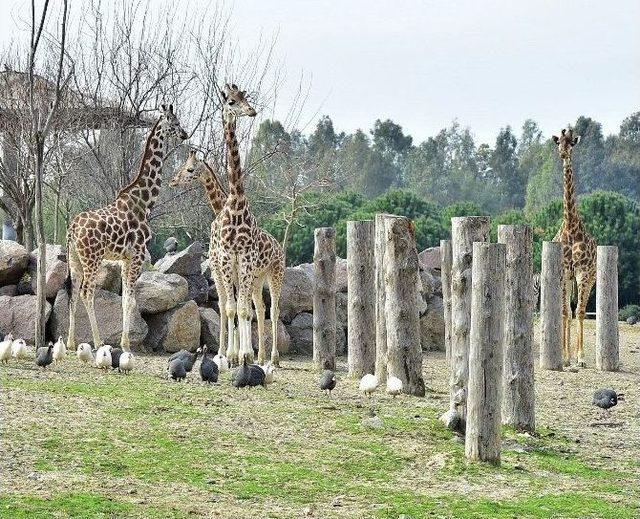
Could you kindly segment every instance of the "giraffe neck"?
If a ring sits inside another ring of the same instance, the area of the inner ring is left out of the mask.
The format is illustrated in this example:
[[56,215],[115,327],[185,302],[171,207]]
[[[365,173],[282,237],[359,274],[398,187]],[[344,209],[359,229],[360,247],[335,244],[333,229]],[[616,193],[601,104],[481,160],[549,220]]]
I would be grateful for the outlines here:
[[153,207],[160,193],[162,164],[166,153],[166,143],[167,135],[159,120],[152,130],[147,140],[140,168],[138,174],[130,184],[122,189],[118,195],[118,199],[126,198],[133,203],[134,208],[137,209],[145,216]]
[[229,198],[244,199],[245,195],[243,177],[240,164],[239,148],[236,136],[236,117],[231,114],[226,114],[224,123],[225,131],[225,139],[227,151],[227,163],[229,182]]
[[209,204],[215,214],[218,214],[222,209],[228,196],[226,192],[212,168],[205,162],[203,162],[205,173],[201,176],[201,180],[208,198]]
[[577,212],[575,190],[573,180],[572,162],[570,157],[563,159],[563,183],[564,187],[563,196],[563,221],[571,228],[575,222],[579,221],[579,216]]

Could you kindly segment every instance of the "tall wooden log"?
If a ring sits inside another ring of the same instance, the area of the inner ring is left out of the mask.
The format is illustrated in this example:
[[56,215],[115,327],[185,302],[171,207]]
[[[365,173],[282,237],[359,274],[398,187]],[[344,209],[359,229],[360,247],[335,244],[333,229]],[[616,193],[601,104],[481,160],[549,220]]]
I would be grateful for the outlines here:
[[313,362],[315,369],[320,371],[326,369],[335,369],[336,331],[336,305],[335,301],[336,283],[336,267],[335,228],[316,228],[314,235],[315,239],[314,262],[313,319]]
[[385,383],[387,379],[387,330],[386,323],[387,321],[385,305],[384,258],[386,246],[385,221],[390,215],[384,214],[375,214],[375,237],[374,250],[375,272],[375,287],[376,291],[375,302],[376,351],[375,374],[380,383]]
[[376,351],[375,287],[374,234],[374,223],[371,219],[366,221],[347,221],[347,244],[348,328],[348,373],[350,377],[360,378],[364,375],[375,372]]
[[450,366],[451,344],[451,283],[452,261],[452,245],[450,240],[440,240],[441,278],[443,301],[443,308],[445,328],[445,348],[447,363]]
[[420,397],[425,395],[425,386],[422,374],[422,354],[420,340],[419,308],[416,303],[419,294],[417,282],[419,264],[413,223],[408,217],[387,217],[385,221],[386,243],[384,263],[386,294],[385,304],[386,312],[388,375],[398,377],[403,383],[403,392]]
[[619,367],[619,340],[618,317],[618,248],[614,246],[597,246],[596,309],[596,369],[603,371],[617,371]]
[[534,359],[533,350],[533,312],[534,308],[533,285],[533,235],[531,227],[519,225],[499,225],[498,230],[498,242],[506,245],[505,313],[502,418],[502,423],[514,427],[519,430],[535,431]]
[[501,402],[505,312],[505,284],[506,248],[505,244],[473,243],[472,299],[469,362],[468,403],[465,443],[465,454],[468,459],[500,464],[500,414]]
[[465,427],[469,356],[469,336],[471,316],[472,256],[474,242],[485,242],[489,241],[490,218],[479,216],[452,218],[451,328],[450,369],[450,408],[441,418],[447,427],[463,432]]
[[544,369],[561,371],[563,367],[562,344],[562,280],[563,276],[562,261],[563,255],[562,244],[558,242],[543,242],[542,253],[540,316],[541,329],[540,338],[540,367]]

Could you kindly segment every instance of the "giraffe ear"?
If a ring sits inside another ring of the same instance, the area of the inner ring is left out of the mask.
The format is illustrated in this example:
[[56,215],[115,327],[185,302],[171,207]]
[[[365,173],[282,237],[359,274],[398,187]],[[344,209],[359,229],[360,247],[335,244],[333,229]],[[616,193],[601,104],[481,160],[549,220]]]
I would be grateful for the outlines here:
[[232,89],[237,91],[238,89],[237,85],[235,84],[233,84],[231,85]]
[[552,141],[553,139],[554,143],[558,144],[559,140],[559,137],[558,137],[554,135],[553,137],[552,135]]
[[225,92],[222,90],[221,89],[220,93],[222,97],[222,98],[225,102],[227,100],[227,96]]
[[561,135],[564,136],[566,132],[566,129],[562,129],[561,131]]
[[241,91],[242,98],[243,97],[247,96],[246,95],[246,91]]
[[167,109],[165,104],[161,104],[161,109],[164,113]]
[[577,136],[573,139],[572,146],[574,146],[580,142],[581,140],[581,136]]
[[171,103],[169,106],[169,112],[173,114],[173,106]]

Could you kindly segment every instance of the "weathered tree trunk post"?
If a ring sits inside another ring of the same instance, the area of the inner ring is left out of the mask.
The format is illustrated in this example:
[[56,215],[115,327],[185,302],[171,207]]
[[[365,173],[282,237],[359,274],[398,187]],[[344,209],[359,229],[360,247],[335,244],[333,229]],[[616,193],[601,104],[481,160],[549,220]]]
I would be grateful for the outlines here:
[[375,273],[374,250],[374,223],[371,219],[366,221],[347,221],[347,239],[348,333],[348,373],[350,377],[360,378],[364,375],[374,373],[376,357],[375,340]]
[[504,325],[506,248],[504,244],[473,243],[472,301],[470,335],[468,396],[468,405],[465,444],[465,454],[468,459],[500,464],[500,418],[504,337]]
[[498,242],[506,245],[505,313],[502,418],[502,423],[518,429],[533,432],[535,428],[534,356],[533,355],[533,311],[534,307],[533,290],[533,235],[531,227],[520,225],[499,225],[498,230]]
[[387,336],[385,300],[384,259],[386,244],[385,221],[390,215],[384,214],[375,214],[375,236],[374,250],[375,272],[375,319],[376,351],[375,374],[380,383],[385,383],[387,379]]
[[336,276],[335,228],[316,228],[315,233],[314,268],[315,278],[313,296],[313,363],[316,370],[329,369],[335,369],[336,328],[335,280]]
[[452,261],[452,245],[450,240],[440,240],[441,278],[443,301],[443,309],[445,328],[445,334],[444,336],[447,364],[450,365],[451,344],[451,283]]
[[540,341],[540,367],[543,369],[561,371],[563,367],[562,346],[562,288],[563,270],[562,263],[563,255],[562,244],[558,242],[543,242],[542,254],[540,317],[541,328]]
[[489,240],[490,218],[481,216],[452,218],[451,326],[450,369],[450,408],[441,418],[447,427],[461,432],[465,431],[467,390],[469,359],[469,336],[471,315],[472,255],[474,242],[485,242]]
[[618,317],[618,248],[614,246],[597,246],[596,311],[596,369],[603,371],[617,371],[619,367],[619,340]]
[[419,265],[413,223],[409,218],[397,216],[385,219],[386,245],[384,260],[386,295],[385,303],[387,322],[387,357],[388,361],[387,372],[388,376],[394,376],[403,381],[403,392],[417,396],[425,396],[425,386],[422,374],[422,354],[420,340],[419,310],[416,302],[418,295],[417,277]]

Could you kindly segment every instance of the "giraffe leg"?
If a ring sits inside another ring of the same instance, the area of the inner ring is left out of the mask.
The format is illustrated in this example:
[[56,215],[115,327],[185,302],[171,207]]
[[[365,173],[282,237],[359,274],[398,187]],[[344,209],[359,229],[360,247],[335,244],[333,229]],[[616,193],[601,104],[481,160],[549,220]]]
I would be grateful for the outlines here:
[[563,280],[563,288],[562,292],[563,302],[563,359],[565,367],[571,365],[571,323],[572,319],[571,306],[571,300],[573,284],[570,274],[565,272]]
[[264,337],[265,307],[262,294],[263,281],[259,280],[254,287],[252,297],[257,320],[258,336],[258,363],[262,365],[266,362],[266,351]]
[[94,348],[98,348],[103,345],[100,338],[97,320],[95,315],[94,302],[96,279],[97,267],[94,266],[88,270],[85,267],[85,276],[81,292],[81,296],[87,312],[93,336]]
[[227,320],[223,314],[226,310],[227,300],[227,294],[217,265],[212,260],[210,263],[212,275],[218,297],[218,303],[220,314],[220,322],[219,345],[218,353],[221,355],[227,355]]
[[586,367],[586,363],[584,357],[584,342],[583,323],[586,312],[586,308],[594,282],[594,277],[587,274],[579,273],[576,276],[578,284],[578,296],[576,312],[578,320],[578,332],[576,349],[577,353],[577,362],[579,367]]
[[142,269],[142,264],[144,260],[144,251],[141,258],[139,253],[135,258],[129,261],[124,261],[121,268],[122,276],[122,284],[123,296],[122,300],[123,308],[123,319],[121,343],[121,348],[125,351],[130,351],[130,339],[129,334],[132,312],[136,305],[135,294],[135,283],[139,276]]
[[69,309],[69,322],[67,342],[67,348],[72,351],[76,349],[75,326],[75,317],[77,308],[77,304],[79,299],[81,286],[83,279],[82,266],[75,252],[70,250],[69,253],[69,265],[72,289],[70,298]]
[[284,268],[283,268],[269,278],[269,286],[271,301],[270,315],[272,330],[272,343],[271,360],[274,365],[279,366],[278,334],[279,312],[279,303],[283,277],[284,273]]

